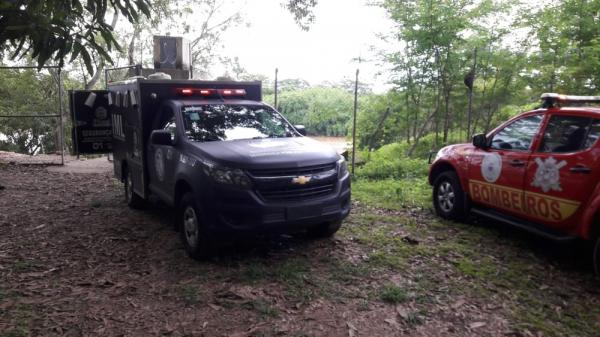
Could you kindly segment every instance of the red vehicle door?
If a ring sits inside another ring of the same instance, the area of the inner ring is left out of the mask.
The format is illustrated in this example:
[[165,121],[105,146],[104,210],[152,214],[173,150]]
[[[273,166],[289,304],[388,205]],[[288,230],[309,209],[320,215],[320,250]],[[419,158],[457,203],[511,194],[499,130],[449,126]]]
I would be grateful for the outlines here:
[[491,138],[490,148],[486,150],[476,149],[470,159],[469,188],[470,196],[473,202],[518,215],[523,214],[523,190],[527,165],[530,159],[532,147],[536,142],[539,129],[544,117],[542,113],[525,115],[513,120],[489,134],[487,138]]
[[571,228],[577,226],[586,203],[596,186],[600,177],[600,150],[596,142],[600,135],[600,119],[591,117],[583,111],[570,112],[559,110],[555,113],[551,113],[544,129],[542,138],[536,150],[532,155],[527,167],[524,198],[527,209],[527,217],[555,228],[567,231]]

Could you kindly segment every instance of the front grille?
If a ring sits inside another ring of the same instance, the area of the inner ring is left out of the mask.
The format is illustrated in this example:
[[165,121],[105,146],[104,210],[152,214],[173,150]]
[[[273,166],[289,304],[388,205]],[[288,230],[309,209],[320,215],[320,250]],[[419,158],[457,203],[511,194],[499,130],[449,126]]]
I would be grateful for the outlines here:
[[316,198],[327,195],[333,192],[336,184],[325,184],[327,185],[294,187],[274,189],[263,189],[256,192],[264,199],[270,201],[297,200],[303,200]]
[[[336,163],[317,165],[293,168],[289,168],[250,170],[249,173],[255,183],[256,192],[264,201],[273,201],[307,200],[325,196],[334,192],[337,181],[337,176]],[[312,180],[303,185],[293,184],[292,179],[300,176],[312,177]]]
[[315,174],[334,169],[336,168],[336,163],[332,163],[330,164],[318,165],[295,168],[261,169],[249,170],[250,174],[255,177],[268,177],[291,176],[295,176]]

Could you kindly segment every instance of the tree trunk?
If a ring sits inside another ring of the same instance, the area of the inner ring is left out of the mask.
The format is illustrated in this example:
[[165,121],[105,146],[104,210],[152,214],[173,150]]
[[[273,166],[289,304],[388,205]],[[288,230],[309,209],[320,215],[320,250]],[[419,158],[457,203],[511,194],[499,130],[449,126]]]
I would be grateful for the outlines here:
[[371,150],[378,134],[383,126],[383,125],[385,121],[388,117],[392,109],[388,106],[377,126],[373,134],[372,135],[368,145],[368,149]]
[[[90,80],[90,81],[85,84],[85,90],[90,90],[94,88],[101,76],[104,70],[105,65],[105,61],[103,57],[99,54],[98,56],[100,60],[96,69],[96,71]],[[113,31],[116,26],[118,19],[118,12],[115,12],[111,23],[111,27]]]
[[407,153],[408,157],[412,156],[413,153],[415,149],[418,144],[421,137],[425,131],[432,118],[436,115],[437,115],[437,111],[435,110],[430,113],[425,122],[424,122],[419,130],[417,137],[415,137],[413,145],[410,148]]
[[135,25],[133,34],[132,35],[128,48],[128,65],[134,65],[135,63],[134,57],[136,36],[137,37],[140,33],[140,29],[139,25]]

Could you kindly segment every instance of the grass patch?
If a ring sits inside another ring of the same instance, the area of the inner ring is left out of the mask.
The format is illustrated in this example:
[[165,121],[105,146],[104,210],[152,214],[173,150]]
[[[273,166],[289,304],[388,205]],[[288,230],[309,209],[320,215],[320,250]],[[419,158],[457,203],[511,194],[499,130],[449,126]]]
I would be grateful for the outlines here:
[[8,312],[7,310],[8,316],[3,318],[11,322],[10,328],[4,331],[0,331],[0,337],[14,337],[29,336],[30,334],[29,326],[31,321],[35,318],[34,309],[31,304],[17,304],[12,306]]
[[15,260],[12,265],[12,270],[16,272],[25,272],[32,271],[38,268],[39,264],[35,261],[31,260],[26,260],[22,259],[24,260]]
[[196,305],[205,302],[205,294],[202,290],[197,287],[193,285],[186,285],[178,286],[177,291],[187,305]]
[[370,269],[364,264],[354,264],[347,261],[332,257],[328,256],[322,258],[320,262],[327,266],[328,273],[327,274],[330,280],[336,283],[341,282],[345,284],[353,284],[359,282],[361,282],[362,278],[370,272]]
[[414,327],[423,324],[425,320],[424,317],[424,312],[409,312],[404,320],[410,327]]
[[29,334],[28,330],[19,328],[15,329],[11,329],[6,331],[0,332],[0,337],[25,337],[29,335]]
[[325,285],[320,284],[322,279],[315,279],[311,264],[307,258],[299,257],[295,257],[280,261],[270,261],[271,265],[267,265],[267,260],[263,261],[258,259],[251,260],[248,264],[243,265],[239,273],[235,278],[240,282],[254,285],[261,282],[276,282],[284,286],[289,296],[300,302],[309,302]]
[[395,285],[390,284],[380,288],[378,292],[379,294],[379,298],[383,301],[387,303],[395,304],[402,303],[408,300],[409,297],[405,290]]
[[372,180],[356,179],[352,182],[352,195],[355,199],[368,205],[377,206],[389,209],[401,209],[407,207],[420,207],[427,208],[431,207],[431,187],[427,182],[425,176],[420,178],[412,178],[399,180],[395,179]]
[[278,309],[269,305],[263,301],[259,300],[255,300],[244,303],[243,307],[250,310],[256,311],[262,319],[271,318],[275,318],[279,317],[280,313]]
[[498,268],[497,263],[494,263],[490,258],[484,258],[480,260],[476,261],[467,258],[463,258],[458,261],[457,267],[459,271],[468,276],[474,277],[482,279],[492,278],[498,274]]

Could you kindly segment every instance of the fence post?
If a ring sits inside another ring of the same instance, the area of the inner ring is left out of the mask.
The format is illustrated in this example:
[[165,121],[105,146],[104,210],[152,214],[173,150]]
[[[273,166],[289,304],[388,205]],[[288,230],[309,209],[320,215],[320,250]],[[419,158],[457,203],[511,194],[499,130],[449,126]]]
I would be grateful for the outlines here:
[[60,141],[61,163],[64,167],[65,162],[64,157],[65,140],[64,137],[63,113],[62,90],[62,83],[61,68],[58,68],[58,83],[59,91],[58,89],[59,109],[59,124],[60,130],[59,135]]

